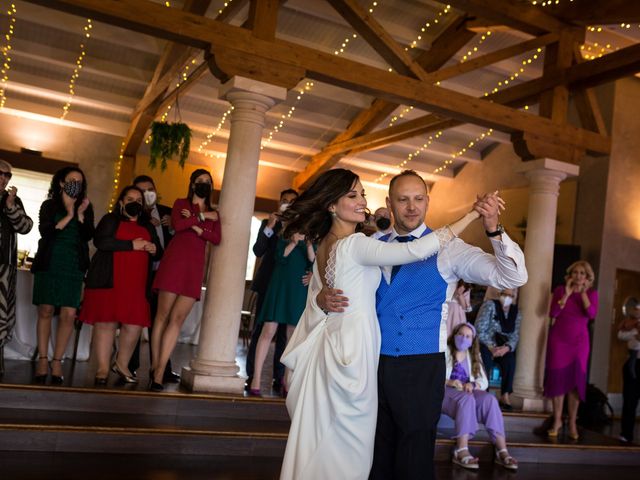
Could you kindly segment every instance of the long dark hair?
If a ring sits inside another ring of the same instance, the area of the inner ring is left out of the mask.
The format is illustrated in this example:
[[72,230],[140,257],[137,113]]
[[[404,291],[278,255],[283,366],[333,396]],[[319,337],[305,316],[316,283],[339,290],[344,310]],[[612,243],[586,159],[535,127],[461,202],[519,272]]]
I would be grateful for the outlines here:
[[72,166],[67,166],[57,171],[54,175],[51,181],[50,188],[48,192],[48,198],[51,199],[59,205],[63,206],[62,194],[63,190],[59,183],[64,183],[66,177],[69,173],[76,172],[80,173],[82,176],[82,189],[75,201],[75,208],[76,212],[86,195],[87,185],[86,176],[80,168]]
[[205,202],[205,208],[208,210],[213,210],[213,200],[212,202],[213,194],[213,188],[214,184],[212,175],[208,170],[204,169],[197,169],[191,174],[190,178],[187,197],[190,203],[192,202],[194,194],[194,184],[196,179],[200,176],[204,174],[208,175],[211,180],[211,194],[209,198]]
[[344,169],[334,169],[324,173],[306,190],[301,194],[281,216],[282,220],[286,225],[283,235],[287,239],[297,232],[302,233],[310,240],[315,243],[323,239],[328,233],[332,224],[332,217],[328,209],[351,190],[359,178],[354,172]]
[[[134,190],[139,192],[143,200],[143,207],[144,205],[144,195],[141,189],[134,185],[128,185],[123,188],[118,197],[116,202],[119,206],[121,201],[122,202],[129,191]],[[143,225],[150,222],[150,214],[143,208],[137,219],[137,224]],[[121,219],[125,219],[128,220],[129,218],[125,216],[122,212],[122,208],[121,206],[118,213]]]

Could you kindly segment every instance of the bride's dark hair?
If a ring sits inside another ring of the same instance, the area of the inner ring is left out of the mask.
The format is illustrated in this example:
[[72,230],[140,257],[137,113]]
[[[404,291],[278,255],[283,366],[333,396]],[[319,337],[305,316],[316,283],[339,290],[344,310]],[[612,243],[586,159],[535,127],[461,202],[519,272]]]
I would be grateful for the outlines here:
[[287,239],[296,232],[304,234],[311,242],[319,242],[329,232],[332,222],[332,217],[328,209],[342,197],[352,190],[359,177],[354,172],[344,169],[333,169],[324,173],[290,205],[288,209],[281,214],[281,220],[287,225],[282,235]]

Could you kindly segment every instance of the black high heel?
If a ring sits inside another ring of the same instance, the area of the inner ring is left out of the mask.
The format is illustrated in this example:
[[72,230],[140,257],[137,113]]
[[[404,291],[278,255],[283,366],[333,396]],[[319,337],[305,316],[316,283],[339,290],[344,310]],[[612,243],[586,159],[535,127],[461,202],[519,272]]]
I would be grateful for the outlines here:
[[155,382],[154,377],[154,373],[153,369],[150,369],[149,374],[149,390],[153,392],[161,392],[165,389],[164,388],[163,384]]
[[117,362],[114,362],[111,368],[111,370],[115,373],[120,376],[121,380],[126,383],[133,384],[137,384],[138,380],[134,377],[123,372],[117,364]]
[[[51,376],[51,380],[52,384],[59,385],[63,384],[64,380],[64,376],[63,375],[57,376],[52,374]],[[55,362],[59,362],[62,369],[62,359],[60,359],[52,358],[52,363]]]
[[34,373],[33,379],[35,383],[44,384],[46,383],[46,381],[48,374],[48,365],[49,367],[48,361],[48,357],[46,356],[38,356],[38,361],[45,359],[47,360],[47,373],[41,374],[36,374]]

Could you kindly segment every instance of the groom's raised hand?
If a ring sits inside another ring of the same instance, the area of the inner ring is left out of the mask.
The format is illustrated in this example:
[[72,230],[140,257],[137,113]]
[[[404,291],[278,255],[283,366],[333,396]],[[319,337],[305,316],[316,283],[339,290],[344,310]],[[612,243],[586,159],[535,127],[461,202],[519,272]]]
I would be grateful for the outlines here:
[[499,222],[499,218],[500,210],[505,210],[505,202],[498,196],[498,192],[487,194],[482,196],[478,196],[473,208],[481,215],[483,223],[484,229],[489,232],[493,232],[497,229]]
[[344,296],[342,290],[323,287],[316,297],[317,306],[326,313],[332,312],[333,313],[339,313],[344,312],[344,309],[349,306],[348,297]]

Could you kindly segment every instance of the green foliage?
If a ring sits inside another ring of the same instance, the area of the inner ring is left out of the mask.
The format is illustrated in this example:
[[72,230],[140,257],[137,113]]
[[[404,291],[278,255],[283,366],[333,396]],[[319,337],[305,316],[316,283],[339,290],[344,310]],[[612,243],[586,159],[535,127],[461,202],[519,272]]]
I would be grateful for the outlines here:
[[160,168],[163,172],[167,167],[167,160],[177,155],[179,165],[183,168],[186,160],[189,154],[190,144],[192,133],[190,128],[187,124],[181,123],[176,123],[158,122],[154,121],[151,125],[151,130],[150,153],[149,165],[151,169],[155,169],[160,159]]

